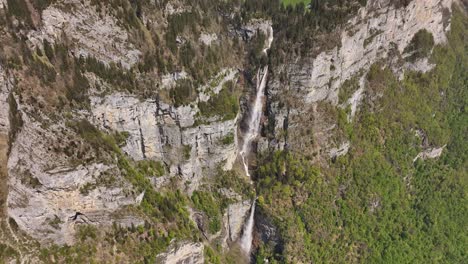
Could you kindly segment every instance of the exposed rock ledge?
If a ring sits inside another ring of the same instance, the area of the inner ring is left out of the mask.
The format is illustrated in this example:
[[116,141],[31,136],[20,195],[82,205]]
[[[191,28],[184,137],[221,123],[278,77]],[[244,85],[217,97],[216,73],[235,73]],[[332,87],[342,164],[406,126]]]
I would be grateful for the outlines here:
[[41,47],[43,39],[46,39],[52,43],[61,38],[64,33],[73,45],[74,56],[78,57],[83,56],[92,56],[107,64],[112,63],[121,64],[125,68],[129,68],[133,65],[138,62],[141,52],[134,47],[129,40],[127,31],[120,27],[114,16],[99,14],[93,6],[88,1],[70,0],[66,0],[61,4],[52,5],[43,11],[42,16],[42,26],[39,30],[29,32],[28,38],[34,47],[38,46]]
[[[129,136],[123,150],[136,160],[146,159],[161,160],[169,167],[169,177],[177,175],[182,177],[183,182],[190,183],[187,190],[190,192],[197,188],[203,175],[203,168],[213,169],[221,163],[224,163],[224,169],[231,169],[236,158],[237,148],[235,139],[232,144],[224,145],[220,140],[229,135],[233,135],[236,140],[237,119],[216,122],[195,126],[195,116],[198,111],[197,107],[192,105],[188,106],[174,107],[154,99],[149,99],[142,101],[128,94],[116,93],[103,98],[97,97],[91,97],[93,121],[102,128],[128,132]],[[161,183],[169,179],[163,177],[156,180]]]
[[[446,31],[450,30],[446,24],[443,9],[450,10],[453,0],[414,0],[405,8],[397,9],[387,0],[378,1],[368,1],[368,6],[360,9],[357,16],[348,21],[346,29],[342,31],[340,45],[331,50],[325,51],[314,58],[310,58],[298,63],[294,62],[286,67],[288,74],[295,85],[304,89],[306,93],[305,101],[310,103],[327,99],[336,104],[338,100],[338,90],[345,80],[350,78],[362,70],[366,71],[374,63],[389,56],[389,52],[395,48],[402,53],[417,32],[422,29],[426,29],[433,34],[435,44],[446,43]],[[423,65],[423,71],[427,71],[427,65]]]
[[413,160],[414,163],[419,158],[423,160],[428,159],[434,159],[439,157],[442,155],[443,149],[447,146],[445,145],[439,148],[434,148],[428,149],[424,151],[419,153]]
[[204,244],[200,243],[185,242],[180,244],[173,244],[168,252],[160,254],[157,258],[156,263],[173,264],[203,264],[205,261],[203,251],[204,253]]
[[[134,195],[130,192],[131,186],[120,178],[118,172],[113,166],[100,163],[94,163],[74,166],[66,156],[51,150],[51,146],[60,136],[57,128],[60,124],[53,125],[46,130],[23,112],[22,116],[24,123],[13,144],[8,161],[8,180],[9,192],[7,200],[8,215],[13,218],[20,228],[34,238],[43,243],[73,244],[76,224],[82,223],[97,225],[102,224],[106,225],[110,224],[110,215],[129,205],[136,204]],[[142,223],[137,217],[126,215],[123,219],[122,225]],[[97,184],[102,177],[106,177],[113,174],[114,178],[112,183],[105,186]],[[95,186],[87,191],[82,191],[85,186]],[[113,220],[120,224],[119,218],[114,216]]]

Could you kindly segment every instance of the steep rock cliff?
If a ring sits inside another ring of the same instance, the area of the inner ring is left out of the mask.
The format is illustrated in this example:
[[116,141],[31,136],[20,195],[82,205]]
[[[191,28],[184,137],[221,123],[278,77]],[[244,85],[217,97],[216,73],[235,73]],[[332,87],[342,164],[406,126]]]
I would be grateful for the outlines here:
[[[344,144],[344,140],[331,136],[339,134],[336,130],[336,120],[330,119],[330,111],[339,104],[338,95],[343,84],[354,77],[360,78],[360,88],[344,103],[339,106],[345,108],[351,106],[351,117],[357,111],[365,86],[365,74],[373,64],[382,61],[388,61],[388,65],[400,76],[406,68],[426,72],[431,67],[427,60],[423,58],[413,63],[405,63],[405,57],[409,56],[405,50],[417,32],[424,29],[432,34],[435,44],[442,44],[446,42],[446,33],[450,28],[450,9],[453,1],[449,0],[412,1],[405,7],[397,7],[389,1],[381,1],[368,1],[367,6],[361,8],[356,16],[350,19],[337,34],[340,38],[338,46],[330,50],[323,51],[317,55],[298,58],[277,67],[273,71],[279,73],[269,81],[268,100],[270,104],[269,111],[270,122],[274,124],[275,139],[270,144],[277,148],[283,148],[286,142],[293,148],[301,149],[309,155],[315,156],[321,153],[336,153],[331,148]],[[310,143],[303,139],[304,133],[309,133]],[[279,81],[282,74],[287,76],[287,81]],[[283,138],[285,127],[288,132],[287,139]]]

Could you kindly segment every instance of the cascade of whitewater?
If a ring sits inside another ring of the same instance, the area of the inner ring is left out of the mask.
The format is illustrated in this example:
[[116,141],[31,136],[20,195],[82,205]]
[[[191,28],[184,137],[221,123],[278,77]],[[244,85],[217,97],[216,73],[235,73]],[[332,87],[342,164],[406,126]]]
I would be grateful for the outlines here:
[[[268,69],[268,65],[263,68],[263,72],[260,68],[257,73],[256,88],[256,94],[254,103],[249,115],[247,132],[245,133],[240,154],[247,177],[251,177],[248,169],[248,156],[253,139],[254,140],[258,137],[260,128],[260,123],[262,115],[264,102],[266,83],[267,85]],[[255,207],[256,199],[254,199],[251,208],[249,217],[244,226],[243,233],[240,241],[240,245],[245,254],[249,256],[252,245],[254,223]],[[268,32],[268,38],[265,49],[263,51],[267,56],[267,52],[273,41],[273,28],[269,25]]]
[[[259,133],[260,123],[262,115],[264,96],[266,84],[267,84],[268,66],[263,67],[263,73],[261,79],[260,77],[261,73],[260,68],[257,73],[256,94],[255,101],[248,120],[248,129],[244,137],[243,143],[240,154],[241,156],[245,172],[248,177],[251,177],[248,168],[248,162],[247,158],[250,151],[250,147],[253,140],[257,137]],[[266,46],[263,51],[267,56],[267,52],[270,48],[273,41],[273,29],[270,25],[267,30],[268,37],[267,41]]]
[[247,255],[248,254],[249,254],[251,250],[253,235],[254,220],[255,206],[255,199],[252,204],[249,218],[244,227],[243,234],[243,235],[240,242],[241,247]]
[[264,96],[264,94],[268,72],[268,66],[265,66],[261,80],[260,79],[260,70],[258,71],[257,76],[257,91],[255,100],[248,122],[248,129],[245,135],[242,147],[240,152],[246,174],[250,177],[250,174],[248,170],[248,165],[247,156],[250,151],[250,147],[253,140],[257,137],[259,133],[260,123],[262,115]]

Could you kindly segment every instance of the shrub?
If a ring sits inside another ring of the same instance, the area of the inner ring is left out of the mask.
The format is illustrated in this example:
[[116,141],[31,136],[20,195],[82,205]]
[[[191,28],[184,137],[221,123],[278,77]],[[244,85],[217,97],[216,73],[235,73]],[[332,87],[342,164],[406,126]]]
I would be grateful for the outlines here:
[[11,148],[11,145],[15,140],[17,134],[21,129],[23,125],[23,121],[21,116],[21,112],[18,110],[18,106],[14,96],[11,92],[8,98],[9,108],[9,120],[10,124],[9,137],[8,143],[9,142],[9,152]]
[[88,100],[87,93],[89,88],[89,84],[87,78],[81,74],[80,70],[76,69],[75,68],[75,72],[73,76],[73,84],[72,86],[68,86],[66,92],[66,96],[69,101],[73,101],[79,104],[87,104],[89,99]]
[[209,219],[208,228],[210,233],[214,233],[218,232],[221,228],[221,211],[220,206],[213,197],[210,193],[202,191],[195,191],[192,195],[192,200],[196,209],[200,210],[206,213]]
[[95,226],[89,225],[83,225],[78,227],[77,236],[78,237],[80,241],[84,241],[88,238],[95,240],[97,236],[97,229]]
[[170,91],[170,95],[176,107],[183,105],[185,105],[191,102],[195,99],[197,95],[196,90],[195,90],[191,81],[187,79],[182,79],[177,81],[176,86]]
[[148,176],[161,176],[165,174],[165,170],[164,166],[161,161],[146,160],[142,160],[137,162],[137,168],[141,174]]
[[86,119],[82,119],[75,122],[68,122],[68,126],[72,127],[81,137],[95,149],[103,149],[108,151],[119,152],[120,150],[117,145],[114,138],[112,136],[104,134]]
[[234,119],[237,115],[239,108],[238,96],[235,90],[235,86],[232,81],[224,83],[222,90],[216,95],[212,97],[206,102],[199,102],[198,106],[200,110],[201,115],[205,117],[210,117],[219,116],[223,121],[230,120]]
[[224,145],[230,145],[234,143],[234,134],[232,133],[230,133],[228,134],[221,139],[221,143]]
[[419,58],[427,57],[430,53],[434,45],[434,39],[432,33],[431,33],[425,29],[421,29],[423,30],[418,31],[413,37],[409,45],[405,48],[405,52],[410,54],[411,55],[407,58],[412,61],[413,61]]
[[31,13],[30,12],[27,4],[25,0],[7,0],[8,13],[13,16],[18,17],[16,18],[23,21],[28,25],[32,25]]
[[183,156],[187,161],[190,157],[190,155],[192,147],[188,145],[184,145],[183,148]]

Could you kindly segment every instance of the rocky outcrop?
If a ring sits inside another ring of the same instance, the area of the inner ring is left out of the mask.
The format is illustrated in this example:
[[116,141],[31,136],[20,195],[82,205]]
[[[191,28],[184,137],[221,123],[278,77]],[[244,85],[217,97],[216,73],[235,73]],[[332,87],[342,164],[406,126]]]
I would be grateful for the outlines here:
[[414,162],[418,159],[426,160],[427,159],[433,159],[437,158],[441,156],[443,151],[446,146],[445,144],[444,146],[437,148],[431,148],[421,152],[413,159],[413,163]]
[[[182,177],[183,182],[189,182],[188,190],[192,191],[197,188],[203,176],[203,168],[216,168],[219,164],[224,163],[224,169],[231,169],[237,154],[236,142],[225,146],[221,141],[225,136],[235,135],[237,127],[236,123],[237,119],[225,121],[215,121],[211,123],[195,126],[196,116],[198,109],[195,105],[176,107],[166,104],[156,99],[149,99],[142,101],[130,95],[122,94],[113,94],[102,98],[92,97],[92,113],[94,122],[102,128],[128,132],[129,136],[123,149],[128,154],[136,160],[146,159],[161,160],[169,167],[169,177],[178,176]],[[157,180],[159,182],[164,182],[164,177]]]
[[237,241],[239,239],[242,232],[242,228],[250,210],[251,206],[251,202],[252,201],[248,200],[243,201],[232,204],[229,205],[227,210],[228,214],[229,232],[229,237],[231,242]]
[[66,0],[49,7],[42,12],[42,25],[40,29],[36,31],[31,31],[28,35],[28,39],[33,47],[42,47],[43,40],[46,39],[53,44],[57,40],[64,41],[62,36],[66,36],[68,43],[72,45],[73,53],[75,57],[85,56],[83,57],[92,56],[107,64],[112,63],[121,64],[124,68],[128,68],[138,62],[141,52],[134,47],[129,38],[127,31],[121,27],[115,17],[111,15],[98,12],[95,6],[91,5],[89,1],[70,0]]
[[9,98],[11,87],[10,81],[7,75],[2,66],[1,64],[0,67],[0,134],[8,134],[10,124],[9,121]]
[[207,83],[209,84],[204,85],[199,88],[199,92],[198,101],[207,102],[211,97],[212,96],[217,94],[223,89],[223,85],[227,82],[232,81],[236,82],[235,81],[238,76],[238,71],[235,69],[230,68],[232,69],[225,69],[221,70],[218,74]]
[[[83,163],[76,165],[64,154],[53,150],[59,138],[66,138],[62,131],[67,129],[59,123],[45,129],[28,115],[22,111],[23,125],[14,142],[8,159],[9,191],[7,203],[9,216],[16,222],[21,229],[34,238],[44,243],[70,244],[74,242],[75,227],[77,224],[110,225],[112,221],[119,223],[119,217],[114,217],[110,220],[110,215],[128,205],[135,204],[135,196],[131,191],[131,187],[120,178],[119,171],[112,165],[107,165],[103,163]],[[142,222],[138,218],[129,216],[134,220],[129,220],[128,215],[123,217],[123,224],[126,225],[130,222],[137,224]],[[112,181],[107,181],[108,177],[112,177]],[[100,182],[110,182],[104,185]],[[71,142],[64,142],[65,146]]]
[[337,148],[332,148],[330,151],[329,156],[332,158],[334,158],[345,155],[348,153],[350,146],[350,142],[344,142]]
[[[444,9],[451,9],[452,0],[413,0],[406,8],[398,9],[387,0],[381,0],[376,3],[369,2],[368,6],[360,10],[357,16],[351,19],[342,33],[340,46],[328,51],[324,51],[307,63],[308,67],[298,70],[297,66],[293,66],[292,75],[304,77],[298,80],[301,86],[306,89],[306,102],[314,102],[326,99],[336,103],[338,90],[345,80],[349,79],[360,71],[365,70],[380,59],[386,58],[389,54],[390,50],[395,49],[402,54],[416,33],[421,29],[425,29],[432,33],[436,44],[446,43],[446,33],[449,29],[446,25],[444,14]],[[293,73],[298,71],[299,75]]]
[[161,77],[161,84],[162,88],[163,88],[169,89],[175,87],[177,82],[179,80],[187,79],[189,77],[188,76],[187,72],[183,71],[179,72],[175,72],[166,74]]
[[256,238],[264,242],[262,243],[268,244],[274,249],[276,253],[281,253],[283,249],[283,242],[279,231],[270,218],[263,212],[261,207],[257,212],[255,216],[255,229],[258,235]]
[[0,66],[0,218],[5,215],[5,205],[7,197],[7,176],[7,161],[8,157],[7,157],[9,146],[8,142],[10,127],[9,112],[10,83],[8,77],[1,64]]
[[175,264],[203,264],[205,260],[203,255],[204,249],[204,245],[201,243],[184,242],[176,245],[172,245],[168,252],[158,255],[156,263]]
[[212,43],[217,41],[218,40],[218,36],[214,33],[208,34],[210,33],[201,33],[199,39],[200,42],[207,46],[211,46]]

